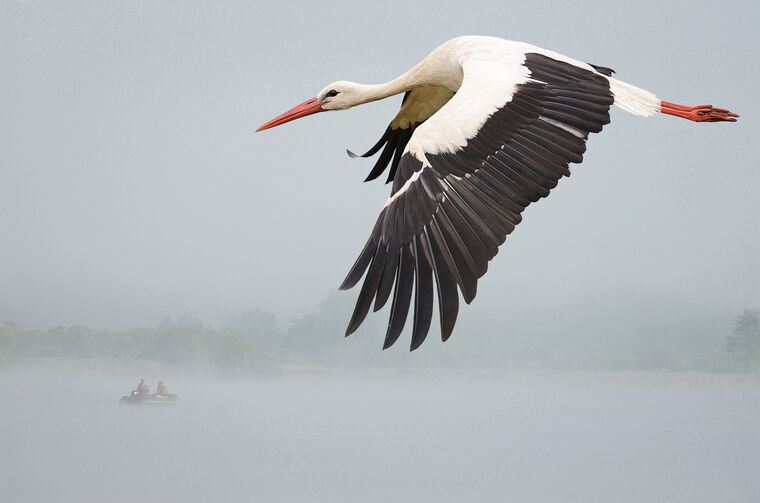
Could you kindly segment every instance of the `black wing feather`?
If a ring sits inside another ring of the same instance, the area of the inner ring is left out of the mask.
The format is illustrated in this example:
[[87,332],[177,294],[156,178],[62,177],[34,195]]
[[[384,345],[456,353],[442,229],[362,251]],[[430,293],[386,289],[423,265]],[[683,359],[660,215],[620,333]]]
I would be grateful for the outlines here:
[[403,330],[407,317],[411,299],[414,276],[414,259],[408,245],[401,246],[401,253],[400,262],[397,271],[397,275],[390,318],[383,349],[386,349],[394,344]]
[[432,318],[433,308],[433,290],[432,269],[419,243],[419,237],[417,235],[412,242],[412,250],[415,257],[415,304],[414,319],[411,345],[410,350],[417,349],[425,339],[429,330]]

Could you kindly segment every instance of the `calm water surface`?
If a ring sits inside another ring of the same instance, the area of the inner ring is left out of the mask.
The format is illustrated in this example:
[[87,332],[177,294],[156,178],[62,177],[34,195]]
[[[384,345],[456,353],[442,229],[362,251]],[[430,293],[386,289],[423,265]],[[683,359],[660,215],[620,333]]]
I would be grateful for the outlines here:
[[377,372],[372,375],[355,374],[269,378],[243,381],[167,379],[171,391],[182,395],[175,407],[118,405],[117,398],[138,380],[54,375],[0,374],[0,394],[5,398],[0,414],[0,502],[209,502],[214,501],[321,502],[462,502],[466,501],[575,502],[760,502],[760,380],[746,377],[663,374],[534,372],[475,375],[427,373],[424,377]]

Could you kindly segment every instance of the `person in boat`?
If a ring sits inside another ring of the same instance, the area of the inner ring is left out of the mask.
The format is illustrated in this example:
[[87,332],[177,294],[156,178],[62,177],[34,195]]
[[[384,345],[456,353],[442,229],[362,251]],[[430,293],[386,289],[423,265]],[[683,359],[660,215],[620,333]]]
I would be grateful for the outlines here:
[[145,379],[141,379],[137,386],[136,390],[137,394],[142,395],[148,395],[149,393],[149,387],[147,383],[145,383]]
[[167,386],[162,382],[164,381],[159,381],[157,387],[156,396],[161,397],[166,397],[168,394],[168,390]]

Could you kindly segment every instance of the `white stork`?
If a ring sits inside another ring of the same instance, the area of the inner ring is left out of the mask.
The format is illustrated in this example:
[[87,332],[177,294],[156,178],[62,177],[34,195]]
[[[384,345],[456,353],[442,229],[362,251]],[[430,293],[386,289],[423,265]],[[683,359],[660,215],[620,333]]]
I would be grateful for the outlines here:
[[366,180],[376,179],[390,165],[388,182],[393,181],[392,190],[361,253],[340,288],[349,290],[366,274],[346,335],[353,333],[364,320],[374,300],[374,311],[383,307],[394,290],[384,349],[395,343],[404,328],[414,291],[414,314],[411,351],[420,346],[429,330],[433,312],[434,282],[437,291],[442,339],[450,337],[458,314],[459,291],[468,305],[476,296],[477,280],[487,272],[488,263],[521,219],[521,213],[531,203],[549,195],[562,176],[569,176],[568,163],[581,163],[589,133],[597,133],[610,121],[609,110],[613,104],[634,115],[647,116],[662,113],[698,122],[736,121],[737,114],[707,105],[688,107],[661,100],[654,94],[614,78],[609,68],[588,64],[533,45],[491,37],[465,36],[444,43],[409,71],[387,83],[373,86],[338,80],[322,89],[318,95],[257,128],[259,132],[317,112],[345,109],[405,92],[401,107],[378,142],[362,158],[382,152]]

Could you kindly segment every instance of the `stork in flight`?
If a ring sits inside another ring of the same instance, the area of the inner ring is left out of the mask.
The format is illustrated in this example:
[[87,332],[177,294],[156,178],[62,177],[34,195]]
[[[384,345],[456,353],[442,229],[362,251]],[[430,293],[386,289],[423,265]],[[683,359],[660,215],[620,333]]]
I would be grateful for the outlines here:
[[429,330],[433,313],[434,287],[437,294],[442,339],[446,341],[453,331],[459,308],[459,292],[468,305],[476,296],[477,280],[487,272],[488,263],[521,219],[523,209],[549,194],[563,176],[569,176],[568,163],[581,163],[589,133],[598,133],[610,120],[609,109],[613,104],[634,115],[649,116],[661,113],[697,122],[736,121],[737,114],[708,105],[685,106],[661,100],[654,94],[614,78],[610,68],[588,64],[533,45],[490,37],[464,36],[444,43],[406,73],[387,83],[373,86],[338,80],[322,89],[318,95],[258,127],[259,132],[317,112],[342,110],[405,92],[401,107],[378,142],[361,157],[370,157],[383,150],[366,180],[373,180],[389,168],[388,182],[393,182],[391,194],[381,211],[368,240],[340,288],[351,289],[367,272],[345,335],[355,332],[372,306],[375,312],[385,305],[393,291],[391,312],[383,349],[393,346],[404,328],[412,300],[414,305],[411,351],[419,347]]

